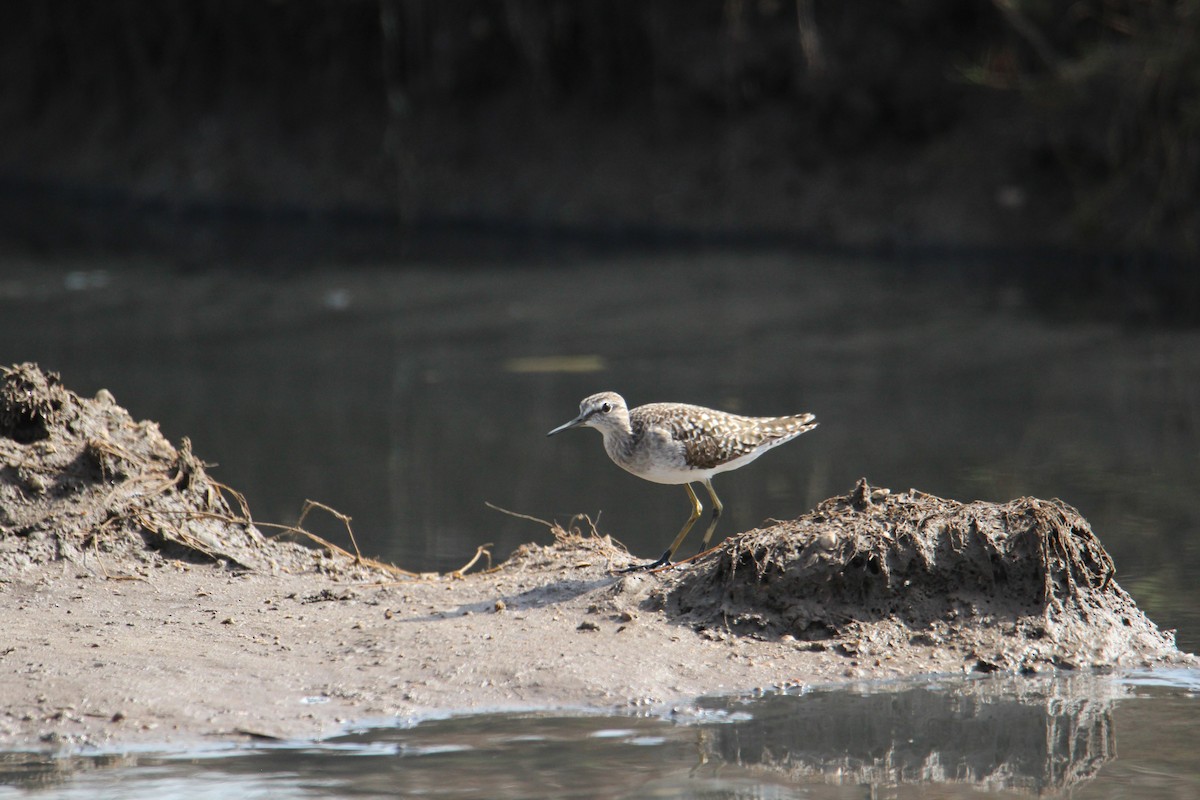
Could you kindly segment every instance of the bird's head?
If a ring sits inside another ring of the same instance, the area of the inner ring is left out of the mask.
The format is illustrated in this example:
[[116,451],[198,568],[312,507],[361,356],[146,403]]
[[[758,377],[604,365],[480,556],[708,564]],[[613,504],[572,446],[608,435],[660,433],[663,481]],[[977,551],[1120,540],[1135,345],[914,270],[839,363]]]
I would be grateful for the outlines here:
[[628,410],[624,400],[619,394],[610,391],[594,394],[581,401],[579,415],[574,419],[550,431],[547,435],[549,436],[571,428],[583,426],[593,427],[603,432],[610,430],[614,431],[629,427]]

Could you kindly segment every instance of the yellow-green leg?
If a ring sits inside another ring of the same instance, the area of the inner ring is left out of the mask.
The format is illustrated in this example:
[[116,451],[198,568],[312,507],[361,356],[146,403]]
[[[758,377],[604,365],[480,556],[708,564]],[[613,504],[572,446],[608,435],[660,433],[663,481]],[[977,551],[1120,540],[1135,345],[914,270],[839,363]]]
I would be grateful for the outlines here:
[[702,513],[703,508],[698,498],[690,484],[684,484],[686,490],[692,503],[693,508],[691,515],[665,554],[666,563],[672,559],[696,521]]
[[711,499],[713,507],[712,519],[704,535],[700,548],[698,552],[702,552],[708,548],[713,532],[723,511],[723,505],[716,494],[710,479],[705,479],[703,482]]
[[684,484],[692,504],[692,513],[670,546],[658,560],[649,564],[632,567],[622,571],[631,571],[644,569],[648,570],[653,569],[669,564],[672,558],[703,511],[703,507],[690,484]]

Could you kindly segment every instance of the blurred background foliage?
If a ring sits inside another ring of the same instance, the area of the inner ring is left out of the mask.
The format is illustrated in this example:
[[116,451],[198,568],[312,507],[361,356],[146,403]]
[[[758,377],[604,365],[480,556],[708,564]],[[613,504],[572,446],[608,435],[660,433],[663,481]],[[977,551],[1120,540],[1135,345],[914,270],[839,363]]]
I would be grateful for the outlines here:
[[[37,238],[38,225],[88,207],[134,202],[252,212],[281,207],[307,214],[382,210],[414,227],[432,219],[529,221],[550,226],[791,232],[817,242],[892,249],[920,244],[1066,247],[1158,274],[1177,274],[1200,255],[1200,0],[909,0],[849,3],[813,0],[406,0],[48,0],[8,7],[0,34],[0,187],[10,211],[9,234]],[[1183,287],[1196,299],[1195,283],[1172,278],[1171,292]]]
[[1082,235],[1103,237],[1113,233],[1127,243],[1147,244],[1178,236],[1183,247],[1194,256],[1200,253],[1200,217],[1197,200],[1200,188],[1200,2],[1057,2],[994,0],[1010,23],[1008,46],[989,54],[981,64],[992,67],[977,73],[981,79],[1020,93],[1044,126],[1054,165],[1074,191],[1073,220]]

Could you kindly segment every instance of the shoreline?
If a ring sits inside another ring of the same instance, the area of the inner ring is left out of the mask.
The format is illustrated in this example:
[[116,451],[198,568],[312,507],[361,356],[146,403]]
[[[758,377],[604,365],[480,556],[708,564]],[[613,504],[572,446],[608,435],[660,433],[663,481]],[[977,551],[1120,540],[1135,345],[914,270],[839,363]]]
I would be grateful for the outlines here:
[[[217,566],[162,562],[132,582],[79,570],[78,565],[41,565],[5,578],[0,593],[15,610],[8,626],[0,691],[9,701],[0,719],[0,749],[90,753],[123,748],[185,749],[208,743],[315,741],[365,725],[483,713],[565,711],[576,713],[634,713],[693,703],[704,695],[779,691],[791,687],[980,674],[975,658],[954,648],[925,647],[923,654],[898,652],[869,658],[823,649],[786,637],[769,641],[709,630],[699,632],[657,615],[609,605],[614,595],[639,596],[659,583],[655,576],[611,576],[589,548],[527,547],[542,563],[530,570],[519,563],[457,579],[442,576],[386,586],[365,583],[380,576],[352,569],[335,578],[301,574],[236,574]],[[1140,660],[1114,669],[1067,671],[1062,674],[1119,674],[1127,669],[1198,665],[1195,657],[1179,653],[1173,658]]]

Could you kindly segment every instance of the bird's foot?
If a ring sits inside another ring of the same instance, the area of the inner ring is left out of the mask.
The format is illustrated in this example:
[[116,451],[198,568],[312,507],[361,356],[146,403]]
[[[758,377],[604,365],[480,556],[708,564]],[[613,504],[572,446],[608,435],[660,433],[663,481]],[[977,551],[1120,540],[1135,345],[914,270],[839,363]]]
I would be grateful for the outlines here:
[[648,564],[633,565],[617,571],[620,574],[624,574],[643,571],[651,571],[671,566],[670,553],[666,552],[657,560]]

